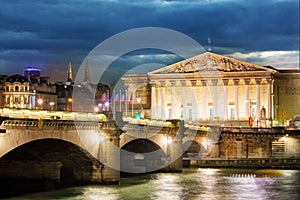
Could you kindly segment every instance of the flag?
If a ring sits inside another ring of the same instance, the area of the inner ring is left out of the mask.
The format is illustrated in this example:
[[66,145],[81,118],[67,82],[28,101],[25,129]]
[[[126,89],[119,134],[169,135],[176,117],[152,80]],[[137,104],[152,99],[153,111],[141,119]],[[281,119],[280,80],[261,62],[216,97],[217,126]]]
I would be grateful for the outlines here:
[[121,96],[120,98],[120,92],[119,92],[115,94],[117,95],[116,96],[115,101],[120,101]]
[[114,89],[110,99],[112,101],[110,102],[114,102],[116,97],[115,92],[115,91]]
[[126,97],[126,92],[125,90],[122,94],[122,99],[120,100],[125,101],[127,100]]
[[106,93],[102,93],[104,94],[101,94],[100,98],[100,102],[105,102],[106,98]]
[[106,99],[105,99],[107,103],[109,100],[109,90],[107,90],[106,93]]

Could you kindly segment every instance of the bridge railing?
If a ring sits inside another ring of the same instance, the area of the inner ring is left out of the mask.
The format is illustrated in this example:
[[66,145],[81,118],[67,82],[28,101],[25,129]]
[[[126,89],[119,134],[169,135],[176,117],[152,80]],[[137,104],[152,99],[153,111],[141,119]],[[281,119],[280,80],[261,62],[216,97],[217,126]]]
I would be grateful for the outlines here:
[[75,121],[57,121],[53,120],[51,121],[45,120],[47,121],[41,120],[19,120],[7,119],[9,120],[4,120],[1,124],[1,128],[5,128],[3,129],[10,128],[17,128],[32,127],[36,127],[43,128],[41,127],[48,128],[67,128],[71,129],[84,128],[99,128],[100,124],[99,122],[91,121],[73,122]]
[[223,127],[222,130],[228,132],[232,132],[249,133],[284,133],[285,131],[285,127],[280,127],[264,128],[256,128],[258,127],[253,128],[247,127],[246,128],[240,127],[242,128],[236,127]]
[[58,111],[44,110],[34,110],[28,109],[8,108],[1,108],[0,111],[0,116],[3,117],[15,118],[30,119],[46,119],[50,120],[54,119],[61,120],[74,120],[99,121],[107,121],[108,119],[106,115],[105,114],[95,113],[75,112]]
[[173,127],[174,125],[170,122],[169,121],[157,120],[140,119],[131,118],[127,117],[128,118],[123,118],[124,121],[129,123],[130,124],[146,125],[150,126],[167,127]]

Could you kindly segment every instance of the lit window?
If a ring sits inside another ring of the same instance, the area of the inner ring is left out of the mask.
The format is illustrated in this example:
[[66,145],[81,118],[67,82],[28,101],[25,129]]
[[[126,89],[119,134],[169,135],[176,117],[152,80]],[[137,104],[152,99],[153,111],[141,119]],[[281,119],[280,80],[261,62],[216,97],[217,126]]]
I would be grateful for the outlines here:
[[211,108],[209,108],[209,116],[210,120],[213,120],[213,109]]
[[251,108],[251,115],[254,120],[256,117],[256,108]]
[[189,108],[189,121],[192,121],[192,110],[193,109]]
[[234,120],[234,112],[235,114],[234,108],[230,108],[230,116],[231,120]]
[[167,110],[169,111],[168,114],[168,118],[171,119],[172,119],[172,109]]

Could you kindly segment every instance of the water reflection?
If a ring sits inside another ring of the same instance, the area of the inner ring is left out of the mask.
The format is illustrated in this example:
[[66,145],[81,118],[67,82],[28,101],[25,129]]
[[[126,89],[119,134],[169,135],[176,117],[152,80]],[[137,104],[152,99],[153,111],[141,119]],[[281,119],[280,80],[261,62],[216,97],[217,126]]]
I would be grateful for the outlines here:
[[153,191],[150,199],[156,200],[159,199],[166,199],[179,200],[183,199],[184,195],[184,189],[181,183],[182,182],[181,178],[182,177],[175,174],[162,174],[156,179],[152,181],[151,181],[150,185],[153,185],[152,191]]
[[99,199],[112,200],[120,199],[120,195],[117,189],[116,188],[100,187],[95,188],[87,187],[88,188],[84,188],[82,192],[83,193],[82,198],[82,199],[91,200]]
[[106,186],[96,185],[70,188],[62,190],[35,194],[18,197],[11,199],[40,199],[97,200],[137,200],[141,199],[156,200],[166,200],[170,199],[175,200],[212,199],[263,199],[288,199],[300,199],[298,192],[300,189],[300,170],[261,170],[229,169],[185,169],[183,173],[166,173],[150,174],[142,176],[122,179],[120,185]]

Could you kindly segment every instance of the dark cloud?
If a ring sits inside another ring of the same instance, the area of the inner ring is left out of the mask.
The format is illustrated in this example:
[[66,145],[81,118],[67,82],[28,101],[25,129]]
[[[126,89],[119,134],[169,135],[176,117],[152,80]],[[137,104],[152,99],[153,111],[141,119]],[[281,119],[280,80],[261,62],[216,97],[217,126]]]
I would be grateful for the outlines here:
[[207,45],[207,38],[211,37],[214,50],[218,53],[233,53],[237,51],[246,53],[254,51],[279,50],[299,50],[299,0],[270,0],[262,1],[256,0],[248,1],[244,0],[240,1],[236,0],[227,1],[215,0],[192,1],[166,0],[143,1],[133,0],[118,1],[86,0],[62,0],[34,1],[13,0],[2,2],[0,9],[0,59],[1,69],[0,74],[5,73],[8,66],[17,68],[21,65],[32,65],[32,63],[44,66],[45,72],[54,71],[58,72],[66,70],[68,61],[70,57],[74,63],[75,68],[79,66],[86,55],[98,44],[109,37],[122,31],[134,28],[149,26],[163,27],[173,29],[188,35],[203,45]]

